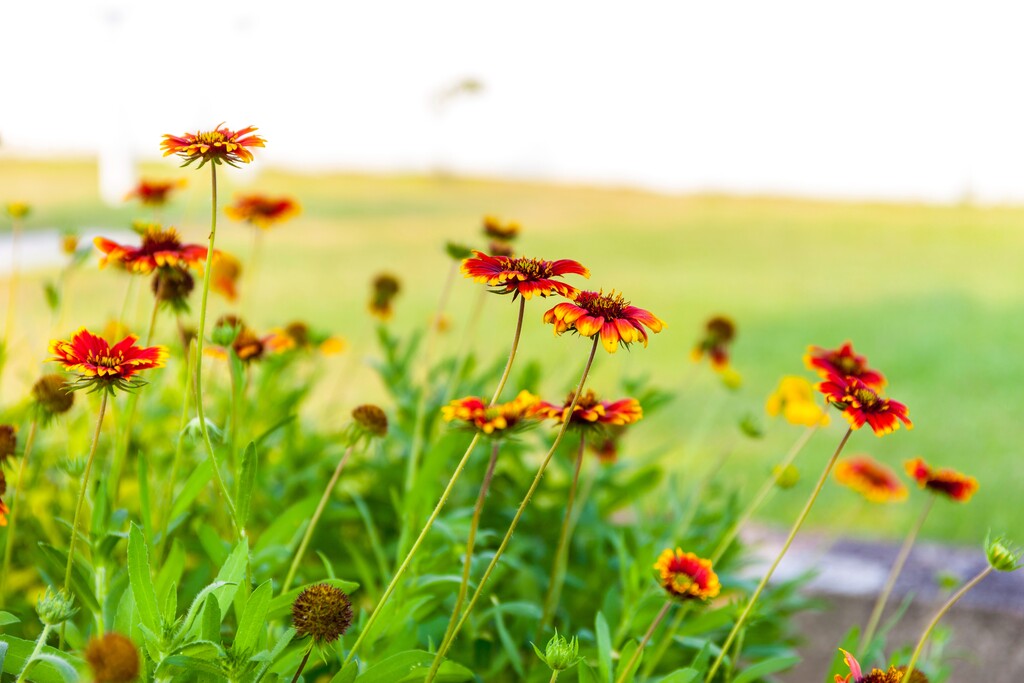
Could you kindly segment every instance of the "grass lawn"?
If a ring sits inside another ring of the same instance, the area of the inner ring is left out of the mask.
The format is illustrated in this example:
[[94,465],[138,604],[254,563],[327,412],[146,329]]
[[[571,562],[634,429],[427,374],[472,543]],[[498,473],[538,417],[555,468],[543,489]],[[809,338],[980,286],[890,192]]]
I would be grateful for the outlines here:
[[[802,429],[768,421],[764,440],[738,439],[735,424],[744,413],[763,415],[763,400],[783,374],[804,374],[801,357],[807,344],[834,346],[848,339],[889,377],[888,395],[907,404],[916,427],[879,439],[866,430],[854,434],[846,453],[868,452],[902,470],[902,460],[917,456],[976,475],[981,490],[966,507],[940,501],[923,534],[976,544],[990,528],[1022,538],[1017,504],[1024,482],[1020,451],[1021,366],[1016,353],[1024,347],[1023,209],[850,203],[788,199],[658,195],[636,191],[431,177],[311,175],[263,169],[256,175],[220,172],[222,199],[247,189],[296,195],[305,211],[297,220],[264,235],[255,293],[241,311],[259,329],[301,318],[349,339],[348,355],[331,363],[319,419],[340,420],[353,405],[379,396],[381,389],[362,361],[374,353],[374,322],[365,314],[369,279],[380,270],[394,272],[405,284],[393,326],[403,331],[426,323],[451,266],[442,248],[446,240],[478,244],[480,217],[489,212],[523,223],[522,254],[579,260],[592,270],[591,287],[615,288],[668,323],[647,348],[598,357],[592,386],[609,396],[618,390],[620,378],[642,376],[679,396],[636,429],[627,457],[665,457],[694,484],[729,451],[719,477],[753,490]],[[20,282],[11,362],[3,380],[4,404],[18,400],[37,375],[52,329],[65,336],[80,325],[101,326],[120,311],[128,281],[119,274],[86,267],[71,276],[66,318],[55,326],[45,306],[40,283],[53,272],[27,274]],[[134,206],[107,208],[96,198],[96,168],[87,161],[50,162],[1,159],[0,201],[26,200],[36,207],[28,227],[121,228],[147,213]],[[831,485],[809,523],[859,534],[900,537],[924,500],[916,491],[904,505],[883,509],[859,504],[854,493]],[[550,328],[539,323],[546,304],[534,299],[527,307],[523,352],[546,360],[544,386],[551,398],[562,396],[578,373],[588,344],[575,338],[552,339]],[[707,316],[728,313],[740,326],[733,361],[745,380],[739,392],[726,392],[704,366],[695,371],[687,355]],[[209,210],[208,174],[166,164],[144,167],[148,175],[189,178],[190,186],[164,215],[193,241],[205,243]],[[831,427],[816,435],[799,460],[805,478],[796,489],[778,496],[764,509],[764,519],[780,521],[792,519],[845,428],[837,414]],[[488,295],[475,345],[488,360],[505,356],[516,309],[508,300]],[[454,325],[446,344],[454,351],[481,287],[457,277],[448,309]],[[247,230],[222,218],[217,245],[248,260],[251,244]],[[139,328],[148,317],[148,293],[134,306]],[[3,277],[0,300],[7,301],[8,277]],[[217,299],[211,315],[227,309]]]

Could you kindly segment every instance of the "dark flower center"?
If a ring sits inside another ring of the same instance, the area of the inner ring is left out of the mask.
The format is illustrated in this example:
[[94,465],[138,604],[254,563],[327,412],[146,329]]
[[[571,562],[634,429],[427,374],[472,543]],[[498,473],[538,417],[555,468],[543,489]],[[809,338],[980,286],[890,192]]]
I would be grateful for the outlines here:
[[863,407],[872,407],[879,402],[879,397],[875,392],[867,388],[862,387],[854,390],[853,395],[854,399]]
[[863,370],[862,364],[855,358],[851,356],[836,354],[830,360],[844,375],[853,376],[859,375]]
[[141,247],[142,251],[150,254],[162,251],[177,251],[181,246],[181,242],[177,233],[174,229],[162,230],[157,230],[151,229],[144,235]]
[[87,359],[94,366],[112,368],[117,367],[123,363],[124,359],[122,355],[114,356],[97,356],[91,353],[90,353]]
[[533,279],[548,278],[552,276],[551,268],[549,263],[540,259],[515,258],[509,261],[508,269],[516,271]]
[[625,308],[631,304],[613,290],[607,296],[600,291],[596,293],[587,291],[580,292],[575,301],[576,305],[584,309],[591,315],[597,317],[603,317],[607,320],[621,318]]
[[196,136],[196,142],[203,144],[212,144],[220,142],[225,142],[228,138],[218,130],[214,131],[206,132],[199,132]]

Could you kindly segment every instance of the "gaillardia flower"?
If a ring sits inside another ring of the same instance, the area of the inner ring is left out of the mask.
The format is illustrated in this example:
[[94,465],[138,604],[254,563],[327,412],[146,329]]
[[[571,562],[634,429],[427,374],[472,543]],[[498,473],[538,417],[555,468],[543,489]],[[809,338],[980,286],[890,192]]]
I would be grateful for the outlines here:
[[285,197],[273,198],[260,194],[253,194],[238,197],[233,204],[225,207],[225,214],[231,219],[248,223],[253,226],[262,229],[268,229],[297,215],[300,211],[299,205],[293,199]]
[[577,289],[554,278],[572,274],[577,274],[589,278],[589,270],[574,260],[565,259],[550,261],[533,258],[502,256],[490,256],[474,249],[474,256],[463,261],[461,269],[464,275],[490,287],[492,292],[500,294],[512,294],[514,299],[521,295],[527,300],[536,295],[544,297],[555,294],[570,298],[579,293]]
[[175,190],[185,186],[186,182],[184,179],[172,180],[151,180],[143,179],[126,195],[125,200],[138,199],[143,205],[154,206],[163,206],[168,200],[171,193]]
[[599,335],[606,350],[612,354],[616,351],[620,343],[625,346],[640,340],[647,347],[648,337],[644,325],[656,334],[663,329],[664,323],[648,311],[632,305],[613,290],[607,295],[600,291],[581,291],[576,293],[572,303],[562,303],[545,312],[543,322],[553,324],[556,336],[571,330],[586,338]]
[[17,445],[17,429],[14,425],[8,424],[4,424],[0,426],[0,465],[15,454]]
[[242,270],[242,264],[237,258],[225,252],[217,251],[212,267],[211,278],[211,289],[224,297],[229,301],[233,302],[237,300],[238,296],[237,284],[240,278]]
[[870,673],[864,674],[858,661],[847,651],[840,649],[844,656],[844,661],[849,668],[851,673],[845,676],[835,675],[834,679],[835,683],[928,683],[927,676],[915,669],[908,680],[904,681],[905,667],[890,667],[886,672],[879,669],[872,669]]
[[949,468],[937,469],[932,469],[921,457],[905,462],[905,470],[920,486],[934,493],[944,495],[957,502],[968,502],[978,489],[978,482],[974,477],[963,474]]
[[715,316],[706,321],[704,333],[691,352],[691,357],[694,362],[700,361],[706,353],[709,357],[712,368],[718,371],[723,371],[729,367],[730,362],[729,349],[736,335],[736,326],[730,318],[723,316]]
[[371,298],[369,304],[369,310],[373,316],[383,321],[390,319],[393,314],[393,301],[401,289],[401,282],[394,276],[387,273],[381,273],[374,278],[371,284]]
[[878,393],[861,380],[852,376],[842,377],[832,374],[827,381],[818,384],[818,388],[832,404],[841,410],[853,429],[858,429],[866,423],[870,425],[876,435],[880,436],[896,431],[901,420],[909,430],[913,425],[908,416],[907,406],[896,401],[880,397]]
[[327,583],[311,585],[298,595],[292,605],[292,621],[298,638],[311,637],[316,645],[321,645],[337,641],[348,629],[352,623],[353,613],[349,596],[341,590]]
[[829,422],[829,415],[823,409],[821,405],[815,402],[814,387],[808,380],[798,376],[787,376],[782,378],[775,392],[771,394],[767,400],[765,407],[767,414],[774,417],[780,415],[790,424],[808,426],[826,426]]
[[140,386],[145,383],[135,376],[139,371],[164,367],[169,351],[165,346],[143,347],[134,346],[138,337],[130,335],[111,347],[106,340],[80,328],[70,341],[54,340],[50,345],[50,352],[55,355],[51,360],[61,363],[65,369],[79,375],[78,380],[68,385],[70,389],[91,387],[91,391],[104,389],[112,392],[116,389],[129,390]]
[[130,639],[118,633],[109,632],[102,636],[90,640],[85,649],[84,656],[91,670],[96,683],[131,683],[139,676],[140,664],[137,648]]
[[137,226],[142,235],[141,246],[122,245],[102,237],[95,238],[94,244],[105,255],[100,261],[101,268],[110,263],[122,265],[128,270],[135,273],[148,274],[158,268],[180,266],[200,266],[207,258],[207,247],[196,244],[183,244],[177,231],[172,227],[164,228],[158,224],[146,224]]
[[265,140],[259,136],[251,134],[258,128],[250,126],[234,132],[220,124],[212,131],[201,131],[194,133],[187,133],[182,136],[164,135],[161,144],[165,157],[174,154],[186,160],[181,166],[187,166],[200,159],[199,169],[209,161],[217,164],[226,163],[234,167],[238,163],[250,163],[254,157],[249,148],[265,147]]
[[513,221],[504,222],[499,218],[493,215],[486,215],[483,220],[483,231],[485,236],[505,242],[510,242],[517,238],[521,229],[520,223]]
[[670,594],[683,600],[692,599],[707,600],[718,596],[721,589],[720,581],[712,568],[712,561],[700,558],[692,552],[684,553],[680,548],[675,549],[665,549],[653,567],[659,572],[661,586]]
[[490,406],[482,399],[477,397],[468,397],[452,401],[449,405],[442,407],[442,418],[448,422],[460,422],[467,426],[475,429],[487,436],[498,438],[506,436],[535,422],[539,417],[540,399],[526,390],[520,392],[516,398],[511,401]]
[[877,503],[897,502],[907,499],[908,489],[899,479],[894,471],[865,454],[838,461],[834,475],[837,481],[857,492],[870,502]]
[[887,382],[881,373],[868,367],[866,357],[855,353],[850,342],[846,342],[838,349],[832,350],[817,346],[809,346],[804,358],[805,365],[811,370],[817,372],[822,379],[828,379],[833,375],[841,377],[855,377],[872,389],[881,390]]
[[[627,398],[616,401],[600,401],[592,390],[587,390],[580,398],[573,410],[569,426],[583,429],[600,428],[607,425],[617,425],[622,426],[635,423],[643,417],[642,409],[637,399]],[[561,423],[565,421],[574,398],[575,392],[570,393],[563,404],[555,404],[543,401],[538,404],[537,411],[541,417]]]

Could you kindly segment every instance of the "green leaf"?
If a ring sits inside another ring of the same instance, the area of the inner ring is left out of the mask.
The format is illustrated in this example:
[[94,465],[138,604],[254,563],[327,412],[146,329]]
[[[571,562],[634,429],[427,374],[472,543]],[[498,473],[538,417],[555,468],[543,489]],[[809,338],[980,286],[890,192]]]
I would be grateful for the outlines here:
[[215,580],[227,584],[219,588],[214,592],[220,604],[222,614],[226,613],[237,591],[245,576],[245,569],[248,562],[248,539],[242,539],[235,547],[223,565]]
[[745,669],[733,679],[733,683],[752,683],[757,680],[769,675],[792,667],[801,661],[801,657],[797,656],[778,656],[757,663]]
[[336,579],[327,579],[322,581],[314,582],[295,588],[271,600],[266,617],[268,621],[272,621],[282,617],[290,613],[291,606],[297,596],[304,590],[310,586],[321,583],[327,584],[339,589],[349,595],[359,588],[358,583]]
[[[225,585],[224,583],[215,581],[202,589],[193,600],[185,617],[177,631],[176,637],[186,633],[192,628],[196,616],[204,605],[204,601],[215,591]],[[218,601],[218,625],[224,616],[220,613]]]
[[631,640],[621,650],[618,664],[615,675],[615,681],[622,681],[625,683],[631,683],[634,679],[636,670],[642,660],[642,654],[634,661],[628,670],[626,668],[627,663],[631,660],[638,647],[637,641]]
[[674,671],[659,681],[659,683],[690,683],[696,680],[700,673],[698,670],[691,668],[686,668]]
[[235,508],[239,527],[244,528],[248,518],[253,491],[255,490],[258,458],[255,444],[251,441],[245,448],[242,460],[241,472],[237,482],[237,489],[235,499]]
[[60,296],[58,288],[54,282],[50,281],[46,281],[44,284],[44,289],[46,302],[51,312],[56,312],[60,303]]
[[581,663],[578,667],[578,679],[579,683],[601,683],[597,673],[594,672],[588,665]]
[[128,568],[130,585],[135,599],[136,607],[143,625],[153,633],[162,634],[162,624],[155,589],[150,573],[148,548],[141,530],[133,521],[130,526],[128,545]]
[[518,646],[508,631],[505,625],[501,609],[496,596],[490,597],[495,606],[495,625],[499,635],[503,648],[508,656],[512,666],[520,678],[524,678],[523,662],[518,650]]
[[[357,683],[410,683],[424,680],[434,659],[434,654],[419,650],[411,650],[396,654],[383,660],[365,671],[355,679]],[[434,680],[440,683],[458,683],[475,679],[473,672],[458,664],[450,661],[445,661],[440,667],[437,675]]]
[[205,605],[202,612],[201,628],[200,637],[204,640],[215,642],[220,642],[221,638],[220,627],[223,617],[220,610],[218,601],[215,598],[211,597],[205,600]]
[[176,497],[170,513],[169,519],[173,519],[185,513],[199,495],[208,485],[213,475],[212,462],[208,458],[197,465],[190,475],[181,491]]
[[[78,679],[75,669],[84,666],[84,662],[49,646],[44,646],[41,651],[42,659],[32,667],[30,679],[34,683],[75,683]],[[0,635],[0,642],[6,646],[2,662],[2,671],[13,676],[20,673],[34,650],[35,642],[6,635]]]
[[596,617],[595,628],[598,651],[598,665],[600,680],[604,683],[611,683],[612,664],[611,663],[611,640],[609,628],[603,613],[599,612]]
[[0,626],[4,626],[16,623],[20,623],[20,619],[16,616],[8,612],[4,611],[0,611]]
[[256,648],[260,634],[266,631],[266,616],[268,611],[273,590],[271,581],[267,580],[258,587],[249,597],[245,605],[232,648],[233,653],[244,653]]
[[253,683],[257,683],[262,679],[266,672],[277,660],[281,654],[294,639],[296,632],[294,628],[289,628],[280,638],[271,650],[266,650],[255,655],[251,659],[251,661],[263,662],[257,670],[252,679]]
[[[94,577],[92,570],[84,566],[80,554],[76,559],[73,566],[71,588],[79,603],[86,609],[95,613],[100,611],[100,606],[93,591]],[[40,542],[38,546],[46,559],[53,567],[63,575],[67,562],[67,552],[56,548],[48,544]]]

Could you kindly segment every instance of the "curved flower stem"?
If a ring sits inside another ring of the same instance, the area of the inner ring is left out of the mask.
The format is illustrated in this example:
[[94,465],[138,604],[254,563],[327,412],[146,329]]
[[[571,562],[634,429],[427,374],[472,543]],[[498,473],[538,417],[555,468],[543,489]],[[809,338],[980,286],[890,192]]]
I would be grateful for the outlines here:
[[220,469],[220,465],[209,434],[203,408],[202,373],[203,346],[204,342],[207,306],[213,263],[217,216],[217,192],[216,163],[210,163],[212,198],[211,227],[206,264],[204,270],[204,277],[197,339],[194,383],[196,390],[196,409],[203,440],[213,465],[213,471],[218,487],[227,507],[233,528],[237,534],[241,535],[233,501]]
[[[448,639],[455,627],[467,594],[475,540],[484,503],[493,475],[501,442],[496,440],[493,445],[489,461],[474,510],[468,537],[462,577],[451,617],[442,642]],[[428,678],[436,674],[443,660],[435,659],[428,674]]]
[[183,394],[181,414],[175,451],[173,456],[169,478],[166,484],[161,516],[162,531],[155,555],[154,566],[161,566],[162,559],[168,536],[173,495],[185,439],[184,433],[188,420],[188,412],[189,400],[193,389],[194,377],[193,373],[196,343],[194,339],[186,349],[186,373],[185,380],[186,386]]
[[[77,538],[79,533],[81,514],[88,487],[92,467],[97,450],[103,421],[108,401],[109,391],[103,389],[101,403],[91,446],[87,459],[80,486],[73,522],[63,586],[63,590],[66,595],[72,595],[70,587]],[[63,645],[64,623],[61,627],[61,648]]]
[[301,540],[282,586],[281,594],[286,593],[290,588],[302,558],[307,548],[316,526],[323,513],[340,476],[353,450],[353,446],[349,445],[345,450],[329,481]]
[[7,522],[7,532],[2,567],[0,574],[0,599],[6,595],[6,583],[9,575],[10,565],[14,543],[16,522],[17,515],[24,501],[23,484],[28,461],[32,452],[38,425],[38,416],[31,422],[22,457],[19,465],[16,485],[14,490],[17,504],[12,506]]
[[[529,488],[516,512],[504,537],[480,580],[476,589],[466,609],[449,638],[443,642],[435,656],[435,661],[443,658],[468,618],[481,595],[490,576],[508,545],[521,517],[538,486],[549,463],[568,428],[569,421],[564,421],[551,447],[542,462]],[[572,415],[584,387],[595,356],[600,337],[596,335],[586,364],[575,392],[573,400],[566,413]],[[428,675],[424,683],[429,683],[434,679]]]
[[45,623],[43,629],[36,641],[34,649],[26,661],[24,666],[16,679],[15,683],[20,683],[26,680],[29,673],[38,660],[36,658],[41,653],[50,633],[54,627]]
[[557,607],[565,577],[571,531],[571,521],[585,449],[585,434],[581,432],[572,482],[569,490],[566,508],[555,553],[553,566],[547,594],[545,600],[538,633],[543,634],[553,616],[554,611]]
[[[773,470],[743,512],[729,528],[710,557],[711,563],[716,563],[726,551],[739,532],[776,487],[776,476]],[[784,469],[791,465],[797,456],[821,425],[807,427],[777,467]]]
[[552,672],[552,676],[549,680],[549,683],[554,683],[556,682],[560,672],[557,670],[553,670]]
[[306,651],[294,676],[291,683],[297,683],[303,670],[307,663],[311,653],[313,646],[312,640],[307,647]]
[[692,601],[681,604],[673,620],[669,626],[668,634],[661,641],[655,650],[653,654],[644,665],[643,678],[649,678],[653,673],[656,668],[673,642],[675,641],[675,637],[682,625],[685,616],[690,605],[694,604]]
[[509,377],[520,339],[525,308],[526,299],[520,296],[520,304],[512,347],[504,370],[489,405],[494,405],[498,400]]
[[879,625],[886,604],[908,558],[917,536],[924,524],[934,503],[936,496],[931,495],[923,507],[921,513],[905,539],[884,586],[875,604],[858,647],[858,652],[863,652],[869,645]]
[[935,627],[941,619],[964,595],[992,572],[994,569],[990,564],[966,584],[944,604],[929,623],[922,635],[900,680],[910,681],[923,648]]
[[657,627],[663,619],[672,605],[671,600],[666,602],[648,628],[639,645],[626,665],[623,669],[623,673],[616,681],[616,683],[624,683],[629,677],[629,673],[642,653]]
[[852,426],[846,432],[832,456],[828,462],[812,493],[793,526],[785,542],[765,575],[762,579],[722,646],[720,653],[706,675],[705,683],[710,683],[721,664],[733,641],[745,623],[758,599],[788,550],[811,509],[826,481],[838,457],[852,434]]

